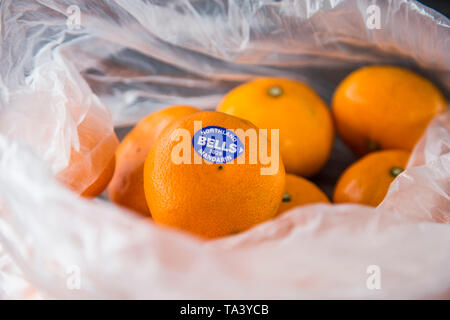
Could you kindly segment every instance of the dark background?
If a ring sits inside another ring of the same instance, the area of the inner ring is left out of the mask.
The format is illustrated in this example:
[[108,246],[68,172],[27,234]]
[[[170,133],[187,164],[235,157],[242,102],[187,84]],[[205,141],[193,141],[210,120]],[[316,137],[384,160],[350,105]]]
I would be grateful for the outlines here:
[[426,5],[443,14],[447,17],[449,17],[450,5],[450,0],[420,0],[418,1],[425,5]]

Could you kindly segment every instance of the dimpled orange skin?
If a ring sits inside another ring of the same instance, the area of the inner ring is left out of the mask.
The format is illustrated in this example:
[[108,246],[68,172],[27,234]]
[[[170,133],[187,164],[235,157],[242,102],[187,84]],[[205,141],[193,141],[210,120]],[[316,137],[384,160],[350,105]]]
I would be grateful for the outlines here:
[[[287,172],[307,177],[314,175],[322,168],[330,156],[334,135],[333,123],[330,111],[324,102],[311,88],[300,82],[282,78],[260,78],[242,85],[229,92],[220,103],[216,110],[249,120],[261,129],[280,129],[280,151]],[[281,91],[275,89],[280,87]]]
[[116,163],[115,172],[108,188],[108,192],[110,200],[115,203],[135,211],[145,216],[150,216],[150,212],[147,205],[144,192],[143,179],[143,173],[144,163],[148,153],[159,135],[167,126],[175,120],[185,115],[200,111],[199,109],[189,106],[172,106],[153,113],[141,120],[128,134],[121,142],[116,152]]
[[342,138],[357,154],[362,155],[375,149],[402,149],[411,151],[416,143],[423,133],[430,120],[437,114],[443,112],[447,109],[445,99],[438,89],[429,81],[421,76],[403,68],[391,66],[367,66],[352,73],[341,82],[335,92],[332,104],[332,110],[335,120],[337,130]]
[[[391,172],[392,168],[396,168],[405,169],[410,153],[403,150],[385,150],[370,153],[357,161],[347,168],[338,180],[335,190],[333,199],[335,203],[357,203],[372,206],[376,206],[382,202],[389,188],[390,184],[394,181],[395,177]],[[401,171],[400,169],[397,173],[398,175]]]
[[[144,186],[147,202],[155,222],[190,232],[204,238],[215,238],[235,234],[274,217],[280,204],[285,182],[285,170],[278,154],[279,167],[273,175],[261,175],[260,169],[267,166],[261,164],[259,160],[254,164],[249,164],[249,139],[240,139],[245,145],[244,154],[240,155],[233,163],[213,164],[202,159],[193,149],[191,140],[194,135],[194,121],[202,121],[202,127],[217,126],[229,129],[258,130],[254,125],[245,120],[225,114],[212,111],[206,111],[186,116],[175,122],[162,133],[147,157],[144,169]],[[184,139],[174,140],[170,138],[177,128],[188,129],[190,136],[185,140],[190,151],[191,164],[181,163],[176,165],[172,160],[172,149]],[[245,155],[245,164],[238,164],[237,160]],[[194,157],[204,162],[201,164],[194,164]],[[272,145],[269,139],[268,144],[268,151]]]
[[330,203],[328,197],[313,183],[304,178],[291,174],[286,174],[286,179],[285,188],[282,201],[278,210],[277,216],[295,207],[316,203]]

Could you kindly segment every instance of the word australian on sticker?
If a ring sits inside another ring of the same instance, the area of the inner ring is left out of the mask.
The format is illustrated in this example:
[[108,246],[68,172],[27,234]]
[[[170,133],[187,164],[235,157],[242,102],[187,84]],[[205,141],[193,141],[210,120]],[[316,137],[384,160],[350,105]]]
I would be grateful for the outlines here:
[[232,131],[222,127],[216,126],[209,126],[201,129],[196,132],[192,140],[192,144],[194,149],[201,157],[207,161],[220,164],[229,162],[241,155],[244,151],[244,146],[236,134]]

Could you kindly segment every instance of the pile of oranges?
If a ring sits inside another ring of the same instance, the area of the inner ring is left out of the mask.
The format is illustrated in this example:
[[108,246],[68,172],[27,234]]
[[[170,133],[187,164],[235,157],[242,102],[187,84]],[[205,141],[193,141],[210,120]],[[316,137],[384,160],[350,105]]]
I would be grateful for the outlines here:
[[[97,180],[101,186],[93,185],[87,195],[94,196],[101,192],[109,179],[108,194],[111,201],[149,217],[159,224],[184,230],[205,238],[217,238],[241,232],[297,206],[315,203],[329,203],[327,196],[315,185],[307,179],[318,173],[328,161],[333,145],[336,130],[340,137],[360,158],[345,170],[336,185],[333,197],[333,203],[355,203],[376,206],[382,201],[392,181],[405,169],[411,151],[432,118],[447,109],[445,98],[431,82],[416,73],[395,66],[368,66],[353,72],[340,83],[333,96],[331,109],[310,87],[298,81],[281,78],[260,78],[236,87],[225,96],[214,111],[202,111],[192,106],[172,106],[151,114],[139,122],[122,141],[116,151],[114,160]],[[110,166],[115,166],[114,174]]]

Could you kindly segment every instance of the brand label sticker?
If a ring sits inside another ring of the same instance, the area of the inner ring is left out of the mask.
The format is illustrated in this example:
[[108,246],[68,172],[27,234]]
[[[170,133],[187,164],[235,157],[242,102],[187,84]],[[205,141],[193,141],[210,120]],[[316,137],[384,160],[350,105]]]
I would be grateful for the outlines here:
[[196,132],[192,140],[192,144],[195,151],[204,159],[213,163],[225,163],[231,161],[241,155],[244,151],[244,146],[236,134],[230,130],[217,126],[209,126],[201,129]]

